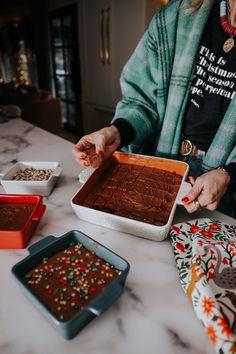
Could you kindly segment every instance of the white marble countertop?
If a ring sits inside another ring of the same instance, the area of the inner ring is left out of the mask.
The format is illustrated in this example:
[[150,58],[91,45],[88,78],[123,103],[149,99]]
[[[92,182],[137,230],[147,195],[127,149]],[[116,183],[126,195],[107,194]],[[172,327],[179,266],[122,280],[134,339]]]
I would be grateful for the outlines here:
[[[0,172],[4,172],[17,161],[24,160],[59,161],[64,168],[57,185],[50,196],[43,199],[47,209],[30,243],[34,243],[47,235],[59,236],[73,229],[80,230],[95,239],[126,259],[130,263],[131,267],[126,283],[124,294],[111,308],[84,328],[74,339],[67,341],[60,336],[24,295],[11,273],[12,266],[27,255],[27,249],[19,250],[0,250],[0,354],[131,354],[210,354],[214,353],[202,326],[195,316],[191,306],[181,287],[175,265],[174,257],[170,241],[155,242],[108,229],[79,220],[74,213],[70,204],[70,200],[80,186],[77,176],[81,169],[74,159],[71,153],[72,144],[19,119],[0,124]],[[175,222],[193,219],[199,216],[210,216],[236,225],[235,220],[217,212],[211,212],[201,211],[194,215],[187,214],[182,207],[178,207],[175,218]],[[0,194],[5,192],[0,186]]]

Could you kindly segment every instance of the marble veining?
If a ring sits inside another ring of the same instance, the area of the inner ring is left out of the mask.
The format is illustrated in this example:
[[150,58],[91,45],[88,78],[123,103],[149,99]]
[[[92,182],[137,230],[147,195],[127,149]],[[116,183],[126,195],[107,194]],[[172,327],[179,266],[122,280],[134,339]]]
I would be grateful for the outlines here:
[[168,332],[173,342],[173,344],[181,347],[185,349],[190,349],[190,347],[188,343],[184,342],[183,341],[179,336],[178,333],[176,333],[173,329],[169,328],[167,328],[167,332]]
[[7,136],[1,136],[0,153],[0,168],[14,164],[17,160],[17,159],[13,157],[16,156],[21,149],[25,149],[26,148],[30,145],[29,143],[26,139],[13,135],[9,135]]
[[[81,185],[77,177],[82,168],[75,162],[71,152],[72,147],[71,143],[19,119],[14,119],[0,125],[0,173],[5,173],[7,169],[19,160],[59,161],[63,168],[62,174],[51,195],[44,199],[47,209],[35,233],[30,242],[31,245],[49,235],[59,236],[73,229],[77,229],[95,239],[126,259],[131,266],[123,295],[109,310],[94,320],[73,339],[69,341],[64,340],[30,302],[24,295],[11,274],[11,269],[13,265],[25,257],[28,253],[27,249],[19,250],[0,250],[0,281],[1,285],[0,298],[0,354],[131,354],[213,354],[214,350],[210,344],[202,326],[195,316],[191,306],[181,287],[175,265],[173,252],[170,241],[156,242],[140,238],[92,224],[78,219],[71,208],[70,201],[73,196]],[[177,207],[174,223],[192,219],[202,216],[203,211],[191,216],[185,212],[182,207]],[[236,221],[216,212],[208,212],[204,211],[205,215],[231,223],[236,223]],[[0,194],[5,192],[0,186]]]

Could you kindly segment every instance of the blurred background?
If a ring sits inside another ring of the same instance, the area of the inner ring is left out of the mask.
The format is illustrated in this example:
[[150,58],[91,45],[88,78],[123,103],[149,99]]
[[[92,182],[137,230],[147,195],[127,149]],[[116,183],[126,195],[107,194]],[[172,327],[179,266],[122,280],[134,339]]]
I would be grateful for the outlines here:
[[16,0],[0,1],[0,107],[19,107],[18,114],[23,119],[74,142],[78,140],[81,136],[109,124],[114,112],[116,104],[121,97],[119,79],[122,68],[130,56],[147,27],[153,15],[167,0]]

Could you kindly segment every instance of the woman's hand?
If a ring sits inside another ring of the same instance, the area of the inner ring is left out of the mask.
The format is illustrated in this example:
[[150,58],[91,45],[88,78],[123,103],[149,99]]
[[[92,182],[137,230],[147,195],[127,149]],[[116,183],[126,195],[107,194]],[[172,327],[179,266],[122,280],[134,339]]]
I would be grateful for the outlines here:
[[227,189],[228,185],[230,181],[230,178],[226,171],[220,169],[216,169],[205,173],[196,179],[195,181],[193,177],[190,177],[190,183],[192,184],[192,188],[190,191],[182,200],[187,211],[190,213],[197,211],[200,208],[206,208],[210,210],[214,210],[217,208],[220,201]]
[[83,166],[87,166],[98,167],[101,163],[103,158],[104,160],[113,153],[119,146],[121,141],[119,131],[115,126],[111,125],[110,127],[103,128],[90,134],[83,136],[73,148],[72,153],[75,157],[76,161],[80,163]]

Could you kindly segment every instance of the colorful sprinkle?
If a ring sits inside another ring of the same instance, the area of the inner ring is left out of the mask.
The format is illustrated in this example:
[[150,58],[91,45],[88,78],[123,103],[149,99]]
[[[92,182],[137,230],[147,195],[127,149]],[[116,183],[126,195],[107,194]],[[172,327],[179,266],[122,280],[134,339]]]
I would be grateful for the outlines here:
[[41,299],[58,318],[63,321],[68,319],[72,316],[79,310],[83,309],[95,296],[106,289],[105,283],[107,285],[116,277],[122,273],[122,272],[100,258],[96,254],[96,250],[88,251],[81,243],[71,242],[69,247],[49,258],[44,257],[40,265],[24,276],[24,281]]

